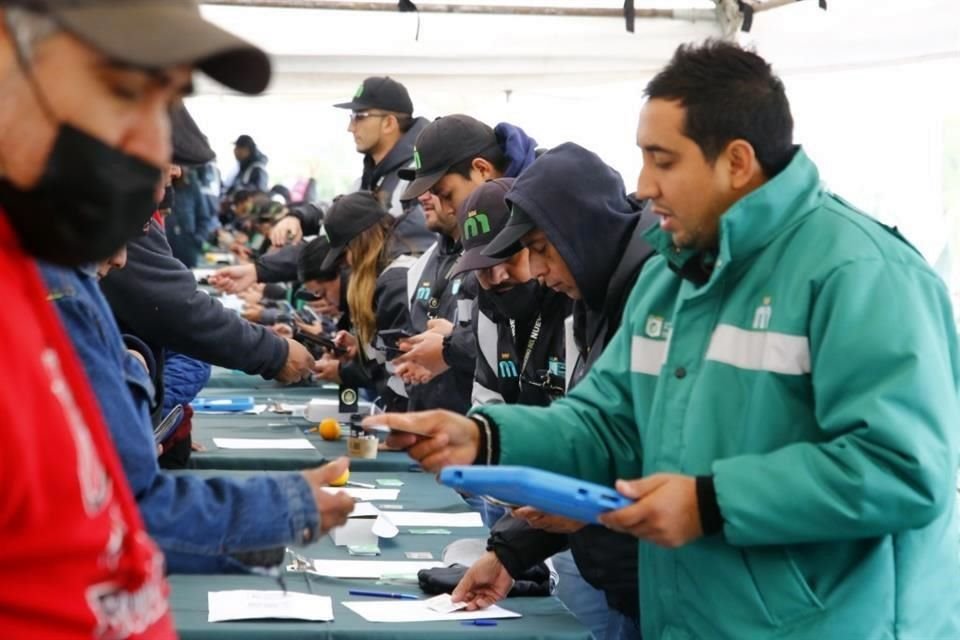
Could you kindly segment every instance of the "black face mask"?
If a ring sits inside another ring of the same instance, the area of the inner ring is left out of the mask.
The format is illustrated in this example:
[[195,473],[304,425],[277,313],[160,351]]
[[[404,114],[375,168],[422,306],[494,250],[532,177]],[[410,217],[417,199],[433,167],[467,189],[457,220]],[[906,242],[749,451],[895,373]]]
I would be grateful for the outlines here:
[[538,284],[537,280],[531,280],[525,283],[514,287],[506,291],[499,292],[487,291],[489,299],[496,310],[507,318],[519,321],[525,320],[538,310],[537,295]]
[[109,258],[129,240],[142,234],[143,228],[155,209],[154,191],[161,177],[160,169],[109,146],[94,137],[68,125],[62,123],[39,184],[28,190],[21,190],[5,179],[0,179],[0,206],[6,213],[23,249],[32,256],[64,266],[76,266]]
[[157,206],[157,209],[161,211],[167,211],[173,209],[175,202],[175,191],[172,185],[167,185],[164,190],[163,198]]

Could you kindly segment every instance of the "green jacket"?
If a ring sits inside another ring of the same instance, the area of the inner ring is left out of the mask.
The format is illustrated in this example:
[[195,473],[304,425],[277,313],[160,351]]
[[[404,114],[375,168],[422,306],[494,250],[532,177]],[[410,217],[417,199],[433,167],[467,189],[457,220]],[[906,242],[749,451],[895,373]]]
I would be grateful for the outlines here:
[[788,167],[759,189],[737,202],[721,219],[719,249],[710,279],[699,287],[671,270],[703,257],[674,250],[668,236],[655,228],[649,236],[663,254],[649,262],[634,288],[619,332],[588,376],[570,395],[547,408],[491,407],[480,410],[499,426],[500,463],[534,466],[606,484],[660,472],[713,476],[724,531],[673,550],[640,542],[640,606],[646,640],[690,638],[847,640],[960,638],[960,550],[954,486],[960,446],[960,361],[951,307],[944,284],[903,238],[821,189],[816,168],[800,149]]

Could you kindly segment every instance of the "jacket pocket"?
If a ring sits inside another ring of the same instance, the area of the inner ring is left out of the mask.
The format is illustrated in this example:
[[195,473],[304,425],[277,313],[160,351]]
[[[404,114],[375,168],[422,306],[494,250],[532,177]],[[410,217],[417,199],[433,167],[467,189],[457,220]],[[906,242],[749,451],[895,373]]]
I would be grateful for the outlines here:
[[781,626],[824,609],[823,604],[810,587],[786,548],[775,547],[755,547],[741,550],[745,564],[762,603],[772,624]]

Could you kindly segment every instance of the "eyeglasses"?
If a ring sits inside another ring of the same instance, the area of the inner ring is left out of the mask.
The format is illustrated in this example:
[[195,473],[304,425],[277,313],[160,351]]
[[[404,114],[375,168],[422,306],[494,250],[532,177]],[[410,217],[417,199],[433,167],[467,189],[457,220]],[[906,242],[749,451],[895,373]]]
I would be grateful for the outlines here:
[[390,114],[373,113],[369,112],[352,112],[349,117],[350,117],[350,122],[354,124],[367,118],[373,117],[377,117],[382,118],[386,117]]

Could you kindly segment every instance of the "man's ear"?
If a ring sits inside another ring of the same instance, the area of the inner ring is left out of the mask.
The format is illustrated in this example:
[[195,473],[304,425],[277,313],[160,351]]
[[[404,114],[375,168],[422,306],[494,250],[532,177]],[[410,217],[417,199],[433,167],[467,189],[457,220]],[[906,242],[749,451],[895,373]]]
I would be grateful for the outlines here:
[[471,161],[471,171],[477,173],[483,182],[496,178],[496,170],[492,164],[487,160],[478,156]]
[[764,180],[763,171],[752,145],[744,139],[735,139],[728,144],[724,153],[728,167],[730,188],[739,191]]
[[391,114],[381,119],[381,126],[384,133],[391,133],[394,131],[399,131],[399,124],[398,120],[396,116]]

